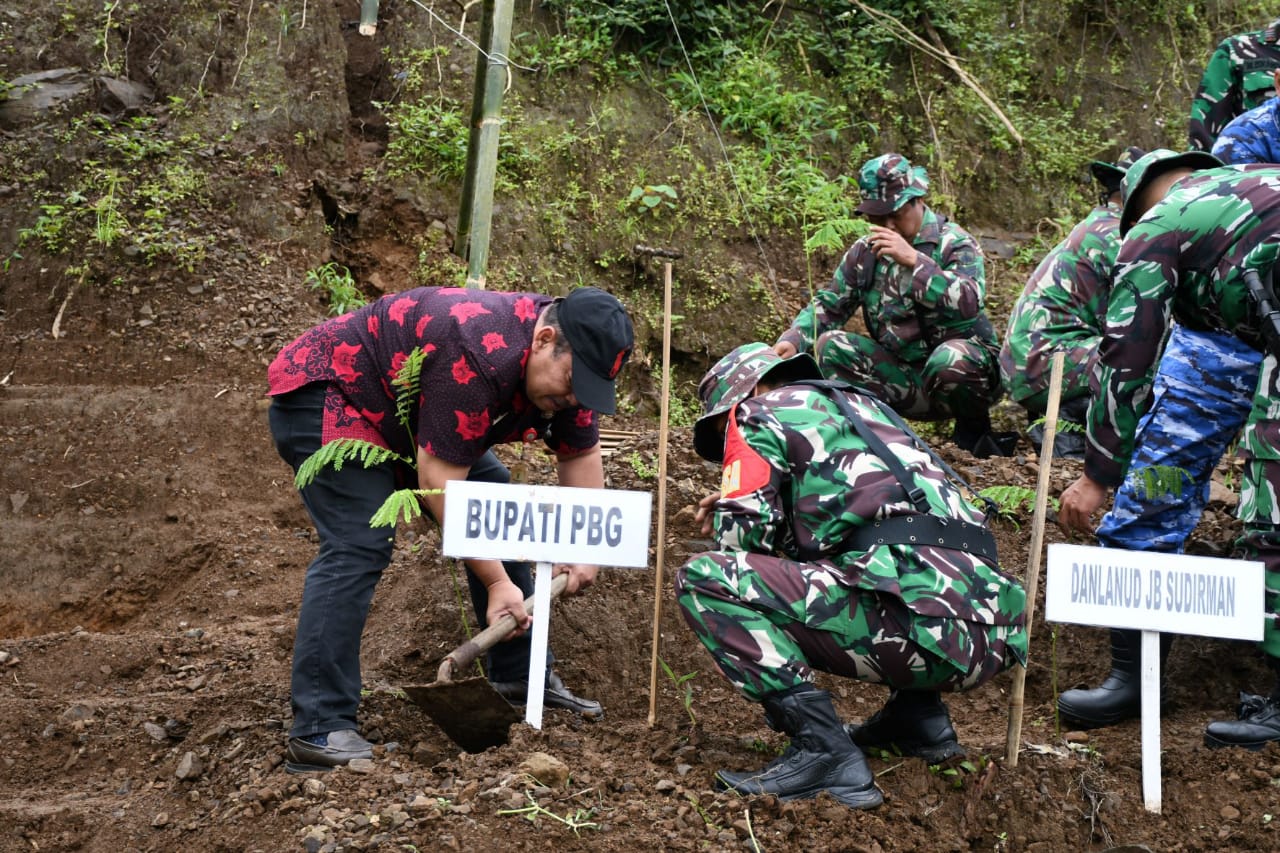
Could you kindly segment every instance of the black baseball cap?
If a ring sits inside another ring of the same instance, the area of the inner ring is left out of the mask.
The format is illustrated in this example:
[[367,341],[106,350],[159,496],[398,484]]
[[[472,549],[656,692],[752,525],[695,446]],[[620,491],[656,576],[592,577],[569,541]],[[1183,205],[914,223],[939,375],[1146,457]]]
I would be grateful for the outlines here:
[[558,312],[559,325],[571,348],[573,361],[572,380],[573,392],[580,406],[602,414],[613,414],[616,409],[615,379],[630,355],[634,345],[633,325],[625,309],[614,296],[596,287],[583,287],[575,290],[561,300]]

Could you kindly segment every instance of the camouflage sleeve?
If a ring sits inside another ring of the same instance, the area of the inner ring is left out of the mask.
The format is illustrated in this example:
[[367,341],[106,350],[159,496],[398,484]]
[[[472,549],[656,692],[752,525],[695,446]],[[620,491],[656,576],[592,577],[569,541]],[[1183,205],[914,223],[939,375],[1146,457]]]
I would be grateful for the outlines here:
[[791,343],[801,352],[810,351],[819,336],[826,331],[842,328],[863,303],[863,282],[870,280],[876,261],[867,241],[863,238],[854,243],[846,253],[828,285],[814,294],[812,300],[797,316],[789,328],[777,340]]
[[1052,355],[1061,349],[1066,355],[1063,390],[1088,386],[1088,379],[1084,377],[1098,344],[1120,241],[1117,216],[1108,208],[1100,208],[1075,226],[1066,239],[1050,250],[1033,273],[1011,312],[1001,353],[1001,372],[1012,400],[1020,401],[1047,390]]
[[1240,76],[1234,49],[1236,36],[1222,41],[1211,56],[1192,101],[1188,131],[1189,147],[1194,150],[1210,150],[1220,132],[1230,120],[1241,112]]
[[954,313],[964,319],[972,319],[978,316],[985,299],[985,270],[983,256],[976,240],[960,229],[948,227],[944,231],[936,252],[932,257],[919,253],[912,280],[912,299],[926,309]]
[[1133,450],[1138,421],[1149,405],[1152,382],[1169,327],[1172,300],[1177,284],[1177,267],[1183,233],[1159,221],[1140,221],[1129,233],[1121,248],[1099,349],[1098,382],[1088,416],[1085,473],[1103,486],[1116,487],[1123,481]]

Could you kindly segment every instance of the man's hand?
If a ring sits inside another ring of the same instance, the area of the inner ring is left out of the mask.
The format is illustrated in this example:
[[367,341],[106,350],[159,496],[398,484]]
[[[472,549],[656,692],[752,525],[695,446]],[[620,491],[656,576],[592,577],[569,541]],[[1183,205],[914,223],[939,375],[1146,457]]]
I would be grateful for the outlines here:
[[1066,529],[1090,534],[1095,528],[1092,521],[1092,516],[1105,502],[1108,496],[1108,489],[1085,475],[1082,475],[1063,492],[1058,513],[1058,522]]
[[695,522],[701,523],[700,529],[703,535],[710,535],[712,532],[712,526],[714,514],[714,504],[721,498],[721,493],[717,491],[707,495],[700,500],[695,515]]
[[598,566],[581,564],[556,564],[553,568],[553,577],[564,574],[569,576],[562,596],[570,596],[580,594],[594,584],[599,570]]
[[784,359],[789,358],[797,354],[797,349],[795,345],[789,342],[783,341],[774,344],[772,348],[777,355]]
[[912,244],[896,231],[886,227],[871,225],[870,232],[866,238],[872,250],[878,258],[887,258],[907,268],[914,268],[917,258],[917,251]]
[[496,582],[488,587],[488,606],[486,614],[487,624],[492,625],[509,613],[516,621],[518,627],[502,639],[509,640],[520,635],[530,627],[532,619],[523,606],[524,596],[520,588],[507,578]]

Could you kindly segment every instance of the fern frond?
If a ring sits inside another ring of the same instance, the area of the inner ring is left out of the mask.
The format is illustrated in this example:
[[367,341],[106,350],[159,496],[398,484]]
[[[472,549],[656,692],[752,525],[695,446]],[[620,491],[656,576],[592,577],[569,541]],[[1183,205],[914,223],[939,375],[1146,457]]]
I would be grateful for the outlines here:
[[425,359],[425,353],[421,347],[415,347],[408,355],[398,371],[392,383],[396,390],[396,419],[408,430],[410,426],[411,414],[416,406],[420,391],[420,376],[422,365]]
[[299,468],[295,478],[296,487],[301,489],[312,483],[321,470],[330,465],[335,471],[340,471],[346,461],[357,460],[366,468],[390,461],[396,461],[413,466],[413,461],[388,449],[365,440],[345,438],[328,442],[305,460]]
[[1186,486],[1195,483],[1192,475],[1185,469],[1177,466],[1155,465],[1129,471],[1129,477],[1138,498],[1144,500],[1149,500],[1167,496],[1180,494]]
[[441,494],[443,490],[401,489],[393,492],[371,518],[369,523],[371,527],[394,527],[402,517],[407,524],[423,515],[423,509],[419,498],[431,494]]
[[[978,495],[994,504],[997,512],[1000,516],[1011,519],[1023,511],[1033,511],[1035,505],[1036,491],[1030,488],[1010,485],[990,486],[979,491]],[[1056,511],[1058,507],[1058,500],[1050,496],[1048,500],[1050,504]]]

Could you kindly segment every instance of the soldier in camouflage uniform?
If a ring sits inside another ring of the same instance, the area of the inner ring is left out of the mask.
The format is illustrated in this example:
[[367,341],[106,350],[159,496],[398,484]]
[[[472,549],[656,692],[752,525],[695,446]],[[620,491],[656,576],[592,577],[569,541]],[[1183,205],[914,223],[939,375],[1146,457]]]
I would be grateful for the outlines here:
[[[1266,349],[1257,309],[1250,299],[1244,275],[1251,270],[1270,283],[1280,250],[1280,166],[1254,165],[1213,168],[1214,159],[1200,151],[1179,155],[1159,149],[1137,163],[1126,178],[1126,200],[1120,224],[1126,235],[1121,251],[1101,349],[1099,378],[1101,394],[1090,406],[1085,473],[1062,494],[1059,520],[1068,528],[1087,530],[1092,513],[1105,502],[1107,490],[1122,483],[1133,452],[1139,414],[1148,397],[1171,315],[1188,327],[1225,329],[1259,351]],[[1280,375],[1275,354],[1266,354],[1241,444],[1246,470],[1238,513],[1246,528],[1242,541],[1247,553],[1260,559],[1266,567],[1266,619],[1262,649],[1280,673],[1280,506]],[[1236,746],[1257,749],[1280,738],[1280,676],[1271,694],[1242,704],[1240,719],[1209,724],[1204,740],[1209,747]]]
[[[1262,354],[1229,332],[1192,329],[1174,322],[1153,383],[1150,407],[1139,423],[1130,469],[1136,471],[1161,467],[1185,472],[1173,486],[1152,493],[1128,477],[1118,489],[1112,508],[1104,517],[1096,535],[1101,546],[1143,551],[1180,552],[1199,521],[1208,498],[1213,469],[1242,428],[1250,410]],[[1135,630],[1112,629],[1110,633],[1111,669],[1099,687],[1067,690],[1060,695],[1057,706],[1062,717],[1078,728],[1108,726],[1141,715],[1141,633]],[[1213,155],[1229,163],[1259,162],[1256,144],[1235,144],[1231,131],[1244,116],[1230,123],[1213,148]],[[1162,661],[1172,646],[1172,635],[1161,637]],[[1209,159],[1199,165],[1214,166]]]
[[[1001,395],[995,331],[984,310],[985,278],[983,255],[974,237],[927,207],[923,200],[929,186],[926,172],[898,154],[887,154],[865,163],[858,178],[863,198],[857,210],[873,222],[869,234],[857,240],[846,253],[831,282],[812,298],[773,347],[783,357],[813,349],[824,374],[853,384],[886,403],[903,416],[927,420],[956,418],[954,441],[978,456],[1009,455],[1017,438],[992,433],[988,409]],[[844,326],[861,307],[868,336],[844,332]]]
[[[962,752],[938,691],[974,688],[1026,656],[1025,595],[1019,584],[998,569],[993,538],[929,449],[888,408],[842,383],[806,384],[822,374],[806,353],[784,360],[763,343],[743,345],[717,362],[698,388],[705,412],[695,426],[695,450],[706,459],[724,463],[721,491],[704,499],[698,515],[715,535],[719,549],[695,556],[676,573],[677,598],[686,620],[726,678],[749,699],[763,704],[769,724],[792,737],[790,749],[760,772],[718,774],[718,784],[747,794],[770,793],[785,799],[814,796],[823,789],[853,808],[871,808],[882,802],[859,747],[892,748],[934,763]],[[842,728],[828,693],[813,687],[814,670],[884,684],[892,691],[886,706],[863,725]]]
[[1209,60],[1192,103],[1188,133],[1190,149],[1210,151],[1226,125],[1237,116],[1260,105],[1272,96],[1272,74],[1280,65],[1280,19],[1261,31],[1232,35],[1221,42]]
[[[1147,152],[1130,147],[1115,164],[1095,160],[1090,169],[1103,189],[1099,205],[1042,259],[1026,284],[1010,315],[999,360],[1002,380],[1011,399],[1023,407],[1033,423],[1045,416],[1052,358],[1057,351],[1065,353],[1058,432],[1054,442],[1054,454],[1063,458],[1083,459],[1083,426],[1093,372],[1120,238],[1118,229],[1121,197],[1121,180],[1129,166]],[[1043,427],[1034,423],[1031,429],[1032,442],[1039,448]]]

